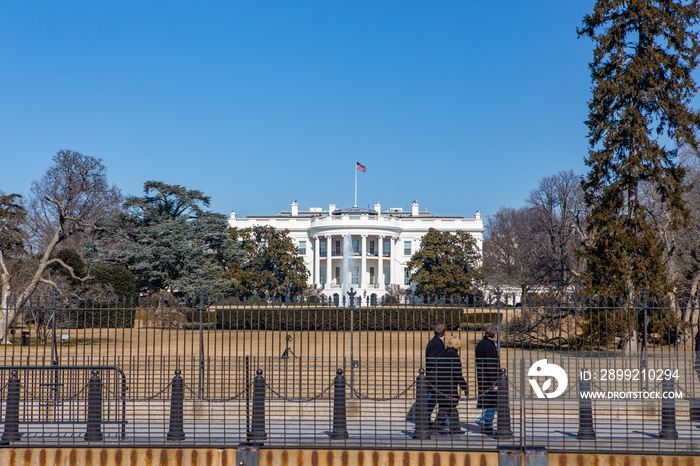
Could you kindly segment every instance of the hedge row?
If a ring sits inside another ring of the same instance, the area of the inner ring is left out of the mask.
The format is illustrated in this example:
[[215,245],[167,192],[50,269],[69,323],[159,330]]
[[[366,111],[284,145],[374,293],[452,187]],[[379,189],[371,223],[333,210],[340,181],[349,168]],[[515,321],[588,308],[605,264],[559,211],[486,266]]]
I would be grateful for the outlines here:
[[[492,311],[478,312],[466,312],[462,309],[356,309],[352,311],[348,309],[282,309],[278,310],[266,309],[224,309],[202,312],[203,329],[212,326],[219,329],[248,330],[317,331],[349,331],[351,327],[355,330],[394,331],[430,331],[438,322],[445,323],[449,330],[457,330],[461,328],[475,328],[497,320],[497,313]],[[188,323],[195,323],[190,328],[199,328],[200,312],[196,310],[187,310],[186,314]]]
[[[136,311],[132,309],[104,308],[100,309],[60,309],[56,310],[56,320],[57,326],[64,329],[101,328],[131,328],[134,324],[134,315]],[[42,309],[29,312],[25,312],[23,320],[27,323],[41,326],[50,324],[53,311],[49,309]]]

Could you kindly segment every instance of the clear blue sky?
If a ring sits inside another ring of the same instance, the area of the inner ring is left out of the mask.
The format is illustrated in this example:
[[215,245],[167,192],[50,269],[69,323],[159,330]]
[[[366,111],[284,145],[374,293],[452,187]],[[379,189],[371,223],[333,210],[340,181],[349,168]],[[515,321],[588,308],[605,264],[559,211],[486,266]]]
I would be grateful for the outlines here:
[[415,1],[211,1],[199,2],[91,1],[61,2],[3,1],[0,21],[0,152],[2,171],[0,190],[27,194],[32,181],[42,176],[58,149],[70,149],[104,159],[110,181],[126,194],[141,195],[144,181],[156,180],[202,190],[212,198],[212,210],[228,215],[232,209],[241,215],[270,214],[289,209],[290,201],[298,200],[302,209],[333,203],[346,208],[353,204],[355,158],[367,167],[367,173],[358,173],[358,206],[365,207],[379,201],[385,207],[404,207],[415,200],[435,214],[472,216],[476,209],[489,216],[501,206],[520,206],[541,178],[566,169],[585,172],[587,102],[590,96],[591,42],[575,33],[584,15],[592,10],[593,0]]

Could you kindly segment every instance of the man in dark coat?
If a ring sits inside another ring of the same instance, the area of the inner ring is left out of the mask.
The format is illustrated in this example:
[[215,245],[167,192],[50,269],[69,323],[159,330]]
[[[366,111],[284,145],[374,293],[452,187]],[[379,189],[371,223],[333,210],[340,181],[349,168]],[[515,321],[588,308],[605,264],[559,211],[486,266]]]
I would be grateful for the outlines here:
[[425,354],[426,359],[425,368],[425,373],[428,383],[428,408],[427,417],[429,420],[436,405],[436,400],[437,374],[437,359],[440,354],[445,348],[444,340],[446,331],[446,326],[440,323],[435,326],[434,331],[434,336],[429,342],[426,347]]
[[498,323],[491,323],[485,328],[484,337],[477,345],[475,351],[476,360],[477,390],[477,409],[482,409],[483,411],[476,422],[482,429],[482,433],[493,433],[493,422],[494,416],[497,410],[498,380],[500,373],[500,355],[497,347]]
[[439,428],[437,432],[448,434],[461,434],[466,433],[460,427],[460,422],[457,408],[460,398],[459,390],[461,389],[466,394],[468,390],[466,381],[463,376],[460,355],[458,354],[461,344],[459,337],[452,336],[449,340],[445,348],[438,357],[438,375],[437,398],[439,405],[438,419],[447,419],[444,427]]

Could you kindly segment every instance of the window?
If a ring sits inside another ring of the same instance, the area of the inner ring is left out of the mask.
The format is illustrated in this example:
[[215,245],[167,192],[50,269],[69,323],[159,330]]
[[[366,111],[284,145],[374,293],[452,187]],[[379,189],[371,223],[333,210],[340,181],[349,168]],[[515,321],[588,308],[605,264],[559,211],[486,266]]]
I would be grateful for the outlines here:
[[327,271],[326,267],[320,267],[319,271],[320,279],[320,284],[325,285],[326,283],[326,275]]
[[369,243],[369,254],[374,255],[375,253],[375,242],[374,240],[370,240]]
[[359,267],[357,266],[353,266],[351,270],[351,283],[354,284],[359,284]]
[[390,250],[391,246],[390,240],[385,240],[383,246],[383,254],[387,256],[391,255],[390,254]]
[[404,255],[409,256],[411,255],[411,241],[404,241]]
[[321,241],[319,244],[319,252],[320,256],[326,256],[327,246],[327,245],[326,241]]
[[340,272],[340,267],[335,267],[335,279],[339,282],[341,281]]
[[411,273],[409,269],[405,267],[404,272],[404,285],[410,285],[410,281]]
[[353,253],[359,253],[359,240],[352,240],[352,245]]
[[386,267],[383,271],[384,277],[384,283],[385,285],[389,285],[390,283],[390,270],[387,268]]
[[306,253],[306,241],[299,241],[299,245],[300,253],[303,255],[307,254]]
[[335,250],[334,254],[336,255],[340,255],[341,253],[341,242],[340,240],[336,240],[335,245]]
[[369,283],[373,285],[375,284],[375,268],[373,267],[369,267]]

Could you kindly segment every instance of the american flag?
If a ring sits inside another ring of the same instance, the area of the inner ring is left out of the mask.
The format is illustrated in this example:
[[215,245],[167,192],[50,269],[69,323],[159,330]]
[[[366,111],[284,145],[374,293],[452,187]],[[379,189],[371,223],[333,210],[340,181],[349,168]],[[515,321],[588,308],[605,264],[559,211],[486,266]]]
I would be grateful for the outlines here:
[[356,168],[360,171],[364,173],[366,171],[366,167],[358,162],[356,162]]

